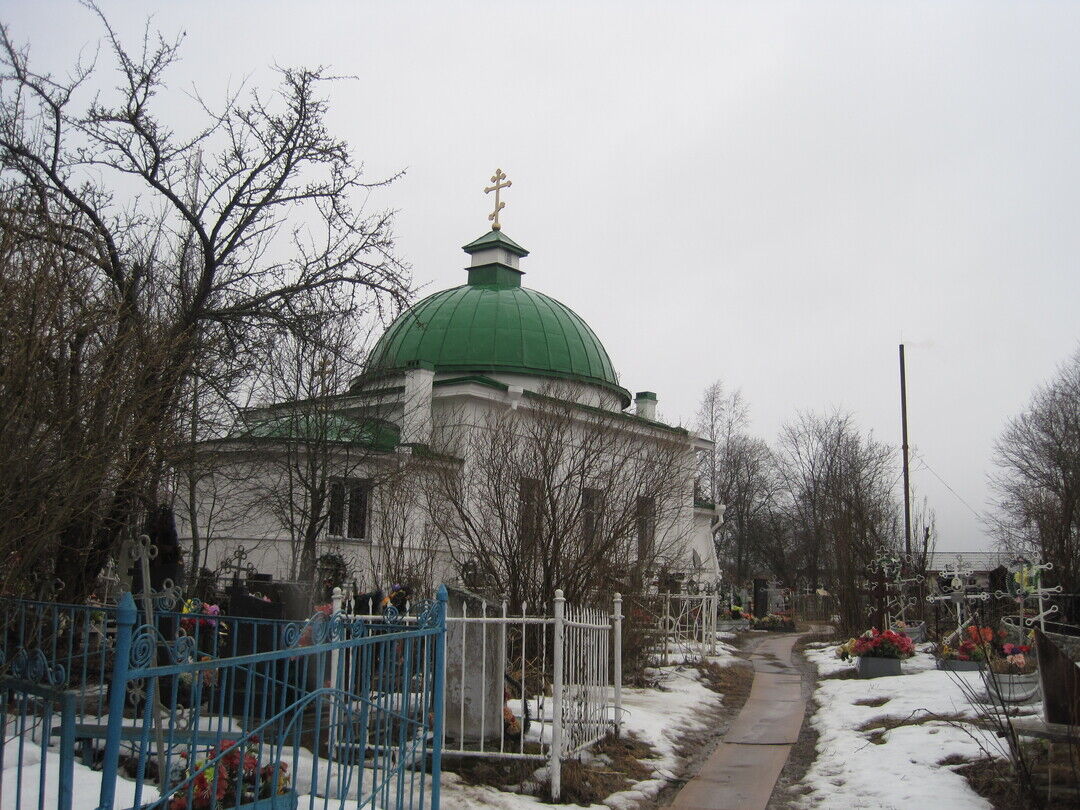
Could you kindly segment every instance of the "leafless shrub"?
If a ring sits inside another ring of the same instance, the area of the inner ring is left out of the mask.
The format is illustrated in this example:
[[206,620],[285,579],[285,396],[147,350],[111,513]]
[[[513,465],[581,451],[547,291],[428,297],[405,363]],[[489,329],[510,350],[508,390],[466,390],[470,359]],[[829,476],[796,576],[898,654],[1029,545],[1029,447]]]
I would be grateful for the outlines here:
[[128,49],[93,4],[101,24],[107,57],[120,76],[116,90],[95,95],[88,89],[98,66],[78,64],[61,76],[38,71],[6,27],[0,28],[0,224],[4,297],[4,335],[0,441],[18,457],[0,505],[0,550],[8,560],[2,585],[6,592],[25,591],[32,576],[61,579],[68,600],[81,600],[96,573],[143,513],[161,501],[169,445],[177,438],[176,419],[200,357],[213,351],[223,367],[204,364],[199,372],[205,391],[214,389],[219,372],[245,365],[267,338],[317,312],[379,314],[406,301],[409,277],[394,255],[389,215],[353,207],[352,196],[381,184],[366,182],[346,143],[332,136],[325,122],[329,105],[322,94],[330,75],[322,69],[280,69],[277,92],[236,94],[217,109],[196,95],[185,133],[173,128],[157,113],[169,70],[178,57],[180,41],[147,31],[136,50]]

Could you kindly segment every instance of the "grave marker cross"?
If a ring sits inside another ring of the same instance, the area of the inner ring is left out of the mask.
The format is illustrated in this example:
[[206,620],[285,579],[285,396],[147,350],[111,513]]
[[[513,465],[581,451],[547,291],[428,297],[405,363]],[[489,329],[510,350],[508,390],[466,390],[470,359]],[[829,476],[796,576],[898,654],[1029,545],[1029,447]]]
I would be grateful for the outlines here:
[[959,635],[965,626],[973,620],[974,614],[970,615],[965,621],[963,614],[965,608],[969,602],[988,600],[992,595],[988,592],[967,593],[965,582],[972,572],[962,567],[962,557],[957,555],[955,567],[943,569],[940,573],[940,577],[949,581],[949,585],[945,592],[938,595],[927,595],[926,601],[932,604],[936,602],[948,602],[955,606],[957,626],[955,633]]
[[234,585],[239,585],[241,573],[249,575],[256,572],[256,568],[253,564],[245,562],[249,554],[243,545],[236,547],[233,553],[221,566],[223,572],[228,576],[229,572],[232,572],[232,581]]

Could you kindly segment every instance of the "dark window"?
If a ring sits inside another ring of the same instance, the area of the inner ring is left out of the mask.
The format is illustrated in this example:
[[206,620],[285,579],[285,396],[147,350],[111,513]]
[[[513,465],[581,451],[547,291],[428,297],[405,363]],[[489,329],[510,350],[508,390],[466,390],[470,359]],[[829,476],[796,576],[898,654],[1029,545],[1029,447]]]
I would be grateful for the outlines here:
[[655,536],[656,511],[654,498],[645,496],[637,498],[636,514],[638,549],[638,561],[645,561],[652,556]]
[[602,494],[600,490],[589,488],[582,488],[582,537],[586,543],[592,543],[598,539],[601,528],[602,506]]
[[369,486],[362,483],[354,483],[350,486],[349,495],[348,535],[349,539],[367,539],[367,518]]
[[521,539],[533,542],[538,541],[541,532],[542,496],[542,488],[540,480],[529,478],[521,478],[519,485],[519,527]]
[[328,524],[328,533],[332,536],[340,536],[342,532],[345,506],[345,490],[343,481],[332,481],[330,484],[330,490]]
[[330,491],[327,530],[329,536],[355,540],[367,539],[369,498],[371,486],[369,482],[355,480],[335,479],[330,482]]

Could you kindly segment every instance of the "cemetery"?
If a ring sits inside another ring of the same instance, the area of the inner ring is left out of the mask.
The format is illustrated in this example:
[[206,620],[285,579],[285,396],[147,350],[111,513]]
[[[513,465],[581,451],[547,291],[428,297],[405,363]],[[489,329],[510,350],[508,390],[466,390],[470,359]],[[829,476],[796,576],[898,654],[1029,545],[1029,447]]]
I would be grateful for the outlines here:
[[[4,807],[293,808],[315,801],[375,807],[461,806],[525,807],[540,801],[580,801],[591,768],[616,777],[600,800],[615,809],[661,799],[677,809],[701,806],[699,785],[751,807],[757,799],[743,778],[723,782],[731,760],[762,769],[766,801],[786,762],[755,763],[761,750],[789,750],[802,737],[805,710],[816,752],[780,795],[793,807],[940,801],[952,806],[982,806],[974,774],[989,756],[1026,773],[1025,787],[1051,807],[1068,806],[1080,789],[1070,775],[1080,723],[1079,629],[1053,620],[1072,605],[1048,579],[1053,566],[1015,558],[980,581],[959,559],[922,575],[896,555],[881,555],[866,567],[858,593],[867,631],[844,642],[834,631],[837,618],[799,615],[823,605],[766,581],[725,589],[723,583],[693,593],[658,591],[631,604],[615,593],[606,608],[569,604],[559,591],[549,606],[515,608],[460,587],[440,587],[431,601],[390,588],[386,594],[348,594],[338,585],[307,619],[271,596],[273,583],[238,562],[218,604],[187,598],[157,567],[159,550],[146,535],[130,550],[136,593],[118,590],[90,605],[4,599],[5,690]],[[731,705],[709,677],[729,667],[745,674],[751,688]],[[612,740],[646,745],[628,772],[604,770]],[[692,760],[685,739],[719,739],[697,778],[678,777]],[[466,778],[482,761],[516,783]],[[624,641],[641,633],[633,659],[624,660]],[[801,655],[813,670],[809,680],[793,663]],[[732,603],[749,615],[732,619]]]
[[498,3],[43,1],[5,4],[0,21],[0,810],[811,810],[818,808],[1045,810],[1080,807],[1080,357],[1076,329],[1080,107],[1080,5],[1010,2],[929,4],[684,2]]

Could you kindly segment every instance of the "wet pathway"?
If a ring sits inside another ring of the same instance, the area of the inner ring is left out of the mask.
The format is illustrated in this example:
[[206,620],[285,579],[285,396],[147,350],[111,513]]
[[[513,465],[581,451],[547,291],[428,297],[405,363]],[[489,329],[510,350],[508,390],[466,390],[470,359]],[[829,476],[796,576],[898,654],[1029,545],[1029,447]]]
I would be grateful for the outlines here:
[[670,806],[674,810],[763,810],[768,803],[775,784],[794,744],[798,739],[806,707],[799,668],[792,662],[792,651],[799,634],[767,635],[754,646],[750,656],[754,671],[754,680],[749,697],[715,751],[702,765],[699,773],[682,788]]

